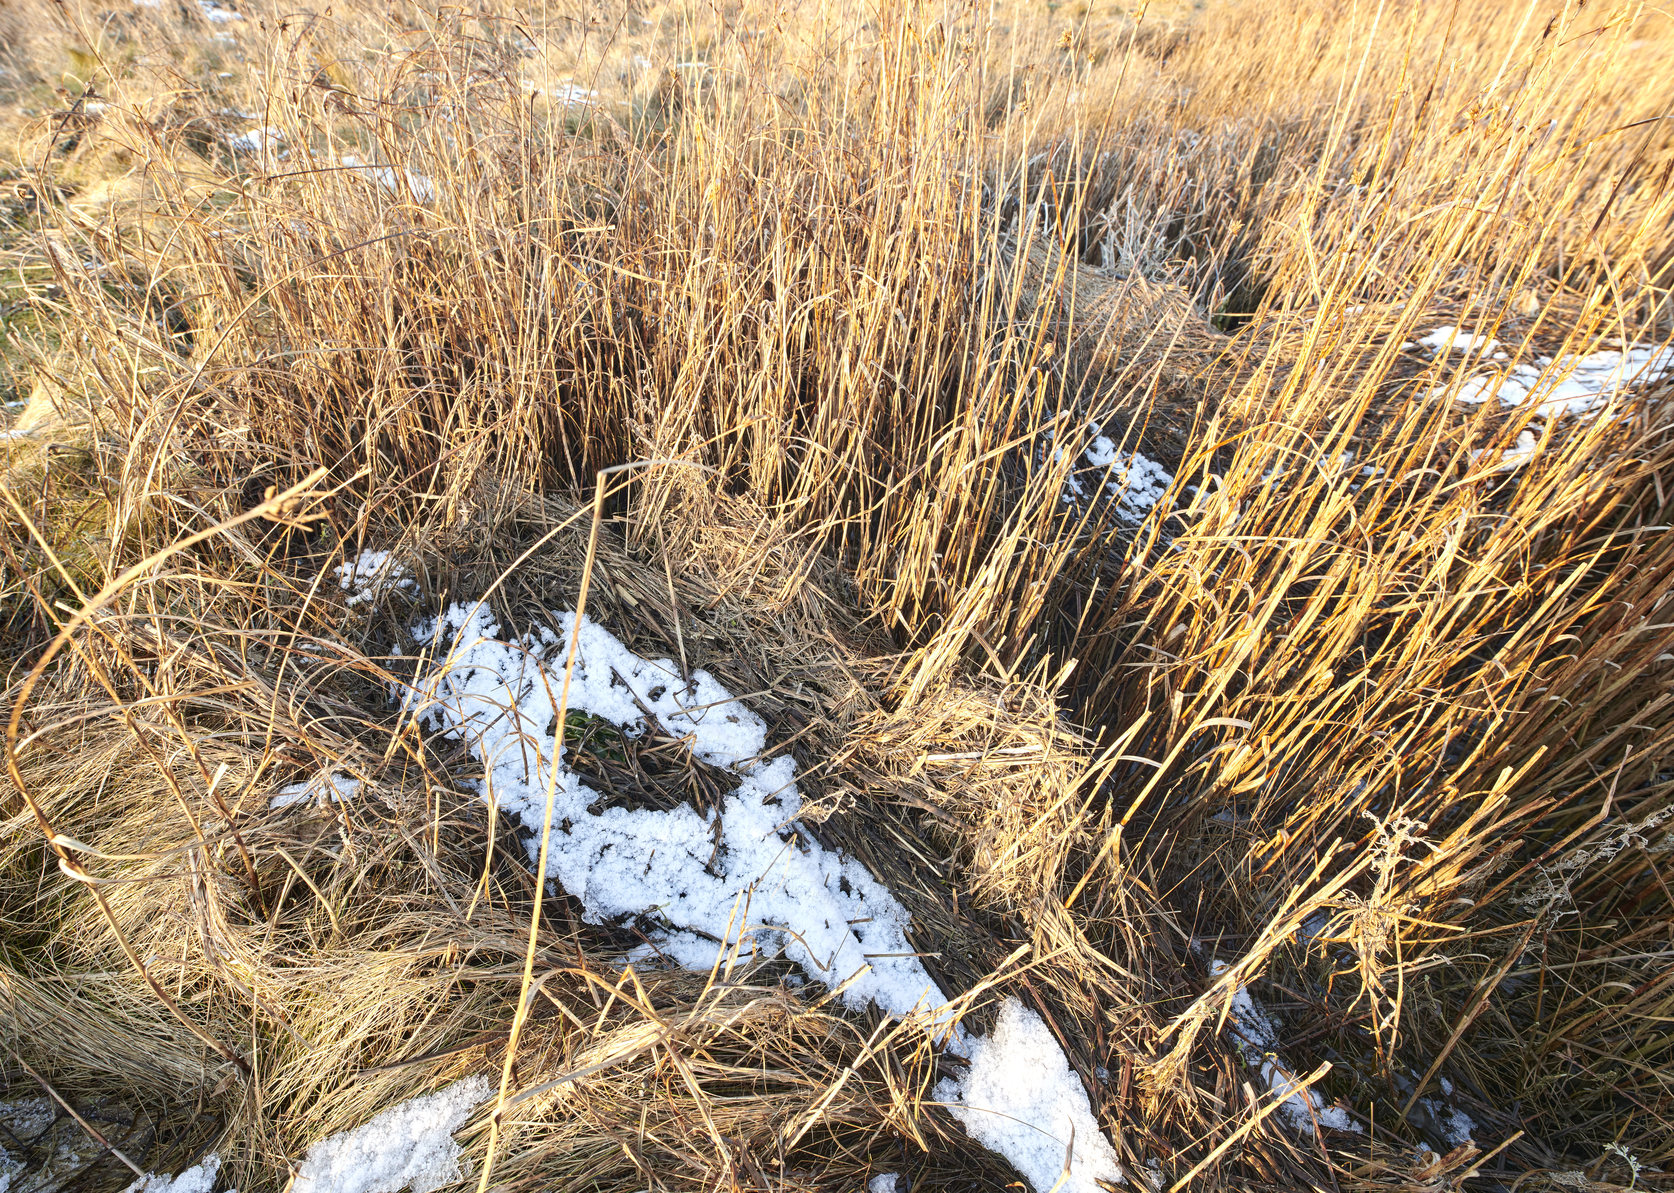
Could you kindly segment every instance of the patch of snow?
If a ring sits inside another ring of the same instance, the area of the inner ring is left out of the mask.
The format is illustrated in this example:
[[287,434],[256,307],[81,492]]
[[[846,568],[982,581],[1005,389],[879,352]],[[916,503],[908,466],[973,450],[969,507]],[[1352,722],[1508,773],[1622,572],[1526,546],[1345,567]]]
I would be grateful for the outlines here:
[[1469,1115],[1441,1099],[1424,1097],[1419,1099],[1419,1103],[1430,1119],[1435,1129],[1450,1147],[1457,1147],[1467,1143],[1474,1143],[1473,1134],[1477,1126]]
[[[1532,459],[1538,449],[1539,439],[1531,429],[1520,432],[1513,446],[1501,452],[1501,461],[1491,470],[1497,472],[1515,469]],[[1487,449],[1474,449],[1469,452],[1470,459],[1474,462],[1479,461]]]
[[[1472,377],[1461,384],[1454,398],[1460,402],[1476,406],[1495,398],[1503,408],[1514,409],[1533,404],[1537,418],[1591,417],[1635,387],[1650,384],[1674,372],[1674,345],[1657,348],[1642,345],[1584,355],[1567,355],[1560,358],[1537,357],[1535,364],[1518,364],[1503,372]],[[1430,398],[1446,397],[1449,386],[1431,388]]]
[[311,800],[323,806],[329,800],[333,802],[345,802],[357,797],[363,784],[361,780],[339,773],[328,773],[317,776],[314,780],[288,785],[272,797],[269,807],[277,809]]
[[200,9],[205,18],[213,23],[222,24],[243,21],[242,14],[223,7],[211,0],[199,0]]
[[[1279,1113],[1294,1130],[1311,1134],[1315,1120],[1322,1128],[1358,1132],[1362,1129],[1341,1106],[1326,1106],[1319,1094],[1302,1086],[1276,1053],[1279,1041],[1278,1027],[1267,1011],[1245,986],[1239,984],[1233,996],[1229,1016],[1237,1046],[1246,1065],[1258,1070],[1275,1099],[1282,1102]],[[1220,976],[1229,968],[1226,962],[1217,960],[1211,963],[1211,976]]]
[[546,90],[545,94],[554,102],[568,106],[585,106],[598,98],[598,92],[584,87],[571,81],[563,81]]
[[1138,452],[1121,452],[1109,437],[1097,433],[1096,423],[1093,428],[1096,436],[1084,453],[1084,459],[1095,468],[1106,470],[1105,488],[1116,501],[1116,514],[1124,521],[1137,526],[1158,505],[1175,479],[1158,464]]
[[410,1187],[413,1193],[427,1193],[459,1179],[461,1149],[451,1136],[464,1125],[472,1110],[495,1093],[495,1085],[486,1075],[473,1075],[436,1092],[415,1097],[383,1111],[359,1127],[330,1136],[310,1147],[291,1186],[292,1193],[396,1193]]
[[212,1154],[199,1164],[174,1177],[164,1175],[150,1174],[137,1179],[128,1186],[123,1193],[210,1193],[214,1186],[221,1162],[218,1156]]
[[228,138],[227,144],[234,152],[255,154],[277,149],[284,141],[282,133],[276,128],[269,126],[254,126],[244,132]]
[[888,1173],[880,1173],[872,1177],[867,1184],[868,1193],[897,1193],[899,1186],[899,1179],[896,1173],[890,1172]]
[[1433,353],[1444,352],[1469,352],[1477,350],[1490,351],[1498,347],[1498,341],[1490,337],[1469,332],[1452,325],[1445,325],[1418,339],[1416,343]]
[[[44,1096],[38,1096],[10,1102],[0,1102],[0,1126],[14,1138],[23,1139],[33,1138],[43,1132],[52,1124],[58,1113],[56,1106]],[[0,1159],[0,1174],[4,1173],[5,1163]],[[21,1167],[23,1161],[13,1160],[14,1165]]]
[[[1501,380],[1492,376],[1477,376],[1464,381],[1454,399],[1464,405],[1480,405],[1498,396]],[[1446,386],[1431,390],[1430,397],[1445,396]]]
[[1514,468],[1530,460],[1537,450],[1538,442],[1536,435],[1530,429],[1520,432],[1513,447],[1503,452],[1501,468]]
[[387,592],[399,591],[415,597],[418,592],[418,587],[408,568],[387,551],[365,549],[356,557],[334,567],[333,574],[337,579],[340,590],[348,594],[346,604],[351,607],[373,600]]
[[1141,1176],[1154,1193],[1160,1193],[1166,1183],[1159,1161],[1155,1158],[1148,1158],[1145,1167],[1140,1170]]
[[537,861],[549,783],[554,787],[547,875],[582,902],[589,923],[654,912],[662,925],[650,933],[655,946],[688,968],[706,969],[734,948],[745,956],[783,953],[832,989],[850,982],[841,997],[854,1007],[872,1004],[897,1017],[947,1002],[906,939],[907,912],[862,865],[790,833],[802,806],[790,755],[766,760],[766,723],[700,669],[687,686],[675,662],[640,658],[596,622],[583,618],[567,708],[572,713],[591,714],[634,734],[644,732],[647,712],[668,735],[687,738],[696,757],[737,774],[740,784],[719,809],[700,814],[688,803],[669,811],[589,808],[601,797],[565,764],[566,748],[554,745],[554,727],[574,613],[559,614],[559,632],[547,628],[504,642],[485,604],[456,605],[414,635],[446,652],[443,664],[424,681],[414,707],[437,731],[465,741],[486,769],[482,793],[537,833],[527,846],[531,862]]
[[704,971],[731,957],[784,955],[854,1008],[872,1005],[890,1016],[924,1015],[925,1027],[972,1064],[964,1080],[942,1080],[937,1090],[977,1141],[995,1149],[1045,1193],[1057,1182],[1072,1132],[1077,1156],[1063,1193],[1096,1193],[1093,1178],[1120,1179],[1121,1171],[1083,1090],[1044,1023],[1010,999],[992,1036],[977,1039],[950,1021],[954,1013],[907,940],[908,912],[864,866],[796,831],[801,805],[793,757],[767,757],[767,724],[703,669],[686,678],[671,659],[644,659],[592,620],[581,617],[565,712],[594,716],[635,737],[653,728],[686,740],[696,758],[734,773],[739,784],[719,808],[700,813],[688,803],[671,810],[592,809],[600,798],[566,762],[568,747],[557,739],[558,708],[575,613],[555,613],[557,625],[505,640],[485,603],[455,604],[435,620],[415,627],[414,638],[434,649],[438,662],[403,697],[414,714],[443,735],[464,741],[485,769],[480,793],[536,833],[526,846],[532,863],[539,865],[541,828],[549,825],[546,874],[582,903],[583,919],[596,924],[650,914],[649,942],[631,957],[662,956],[685,968]]
[[369,164],[355,154],[343,154],[339,160],[342,166],[372,179],[384,190],[395,195],[408,194],[419,203],[430,203],[436,198],[435,182],[427,176],[409,169],[398,171],[393,166]]
[[1098,1181],[1121,1182],[1126,1178],[1114,1151],[1099,1126],[1082,1083],[1069,1066],[1045,1022],[1013,997],[1003,1002],[999,1017],[988,1036],[961,1042],[971,1064],[962,1080],[942,1079],[934,1092],[977,1142],[1005,1157],[1038,1193],[1099,1193]]

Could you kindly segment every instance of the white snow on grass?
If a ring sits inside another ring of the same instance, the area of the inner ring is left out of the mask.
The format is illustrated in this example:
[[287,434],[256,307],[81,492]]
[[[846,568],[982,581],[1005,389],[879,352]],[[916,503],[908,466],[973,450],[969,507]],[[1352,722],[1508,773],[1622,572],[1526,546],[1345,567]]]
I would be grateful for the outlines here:
[[1674,346],[1654,347],[1639,345],[1616,351],[1602,351],[1585,355],[1565,355],[1556,359],[1541,356],[1532,364],[1515,364],[1508,370],[1469,378],[1459,383],[1456,391],[1445,385],[1430,389],[1431,398],[1452,397],[1465,405],[1479,405],[1495,399],[1506,409],[1532,407],[1533,415],[1544,418],[1593,417],[1634,388],[1650,384],[1674,373]]
[[[1519,433],[1514,445],[1501,453],[1501,461],[1491,470],[1496,472],[1511,470],[1521,466],[1533,458],[1539,447],[1539,437],[1531,430],[1525,429]],[[1487,449],[1472,449],[1469,454],[1472,461],[1476,462],[1486,453]]]
[[1115,511],[1120,519],[1131,524],[1139,524],[1163,499],[1174,478],[1158,464],[1136,451],[1123,453],[1109,437],[1096,433],[1100,429],[1094,424],[1095,437],[1084,453],[1084,459],[1095,468],[1105,470],[1104,488],[1116,501]]
[[228,138],[227,144],[234,152],[254,154],[275,150],[284,143],[281,130],[271,126],[253,126],[244,132]]
[[[967,1077],[938,1084],[938,1094],[977,1140],[999,1152],[1044,1193],[1096,1193],[1095,1177],[1119,1181],[1122,1172],[1078,1080],[1046,1027],[1036,1015],[1009,999],[991,1036],[977,1039],[949,1022],[953,1013],[907,939],[907,910],[861,865],[796,830],[801,807],[794,760],[786,754],[768,758],[767,724],[702,669],[685,678],[671,659],[643,659],[591,619],[582,618],[565,714],[595,717],[634,737],[654,729],[686,740],[697,759],[732,772],[739,783],[718,811],[593,809],[600,798],[566,763],[568,747],[556,740],[560,697],[575,613],[556,613],[557,626],[503,640],[488,607],[482,602],[455,605],[414,633],[432,652],[435,664],[404,696],[416,716],[444,735],[462,740],[484,767],[481,794],[534,831],[526,850],[538,865],[541,828],[550,824],[546,874],[582,903],[584,919],[595,924],[641,917],[652,944],[635,955],[660,954],[689,969],[705,971],[729,958],[784,955],[856,1009],[870,1004],[891,1017],[922,1015],[926,1029],[944,1038],[950,1051],[972,1061]],[[1057,1185],[1071,1138],[1076,1152],[1068,1184]],[[357,1186],[341,1193],[381,1193]]]
[[561,81],[544,91],[548,98],[556,103],[568,106],[587,106],[598,98],[598,92],[571,81]]
[[581,902],[590,923],[650,914],[658,921],[651,941],[685,968],[707,969],[735,947],[742,956],[783,953],[832,989],[849,982],[841,997],[854,1008],[872,1004],[897,1017],[947,1002],[907,940],[908,913],[862,865],[792,833],[802,806],[791,756],[766,759],[766,724],[704,671],[693,672],[689,688],[672,660],[643,660],[591,619],[583,619],[568,711],[593,715],[636,735],[646,730],[646,714],[669,736],[687,738],[696,757],[737,774],[740,784],[719,809],[699,815],[688,803],[669,811],[590,808],[600,797],[566,763],[553,738],[573,613],[560,614],[558,634],[548,628],[504,642],[485,604],[456,605],[415,635],[445,660],[423,683],[417,710],[437,731],[464,740],[486,769],[482,793],[537,833],[527,846],[532,863],[538,858],[549,781],[555,783],[547,874]]
[[270,802],[270,808],[282,808],[306,801],[311,801],[323,806],[326,802],[342,802],[353,800],[360,792],[362,785],[361,780],[339,773],[325,773],[310,781],[288,785],[273,796]]
[[342,166],[371,179],[382,189],[398,196],[409,196],[419,203],[433,202],[436,196],[436,189],[433,180],[424,174],[408,169],[397,170],[394,166],[370,164],[354,154],[344,154],[339,159]]
[[365,549],[355,558],[334,567],[333,574],[337,579],[340,590],[347,594],[346,604],[351,607],[374,600],[388,591],[399,591],[411,596],[417,596],[418,587],[408,568],[387,551]]
[[[868,1193],[897,1193],[899,1186],[899,1179],[896,1173],[891,1172],[875,1174],[868,1182],[867,1187]],[[0,1189],[0,1193],[4,1190]]]
[[1491,351],[1498,346],[1498,341],[1490,337],[1469,332],[1452,325],[1445,325],[1418,339],[1416,343],[1433,353],[1442,352],[1470,352],[1476,350]]
[[985,1037],[967,1037],[953,1049],[967,1054],[970,1068],[962,1080],[942,1079],[934,1092],[977,1142],[1006,1158],[1038,1193],[1099,1193],[1099,1181],[1124,1182],[1123,1169],[1093,1114],[1088,1096],[1043,1020],[1014,998],[1007,998],[992,1031]]
[[127,1187],[124,1193],[210,1193],[214,1186],[221,1162],[218,1156],[212,1154],[203,1161],[174,1177],[164,1175],[150,1174],[137,1179]]
[[489,1077],[475,1074],[432,1094],[417,1096],[380,1113],[361,1126],[329,1137],[310,1147],[291,1187],[291,1193],[396,1193],[410,1187],[413,1193],[427,1193],[460,1178],[460,1147],[451,1136],[464,1125],[472,1110],[495,1093],[496,1087]]
[[[45,1097],[33,1097],[11,1102],[0,1101],[0,1132],[19,1140],[31,1140],[53,1123],[56,1116],[56,1108]],[[0,1145],[0,1193],[6,1193],[15,1177],[28,1174],[23,1160],[10,1156],[4,1147]]]
[[[1326,1106],[1320,1095],[1310,1089],[1302,1088],[1299,1076],[1291,1072],[1275,1052],[1279,1042],[1278,1025],[1244,985],[1239,985],[1234,994],[1229,1015],[1238,1049],[1246,1064],[1259,1071],[1275,1099],[1282,1102],[1279,1113],[1294,1130],[1311,1134],[1315,1121],[1323,1128],[1358,1132],[1362,1129],[1341,1106]],[[1217,960],[1211,963],[1211,976],[1218,976],[1228,970],[1227,962]]]
[[1473,1133],[1476,1128],[1475,1122],[1469,1115],[1440,1099],[1426,1097],[1418,1099],[1421,1108],[1426,1111],[1436,1130],[1451,1147],[1457,1147],[1467,1143],[1474,1143]]

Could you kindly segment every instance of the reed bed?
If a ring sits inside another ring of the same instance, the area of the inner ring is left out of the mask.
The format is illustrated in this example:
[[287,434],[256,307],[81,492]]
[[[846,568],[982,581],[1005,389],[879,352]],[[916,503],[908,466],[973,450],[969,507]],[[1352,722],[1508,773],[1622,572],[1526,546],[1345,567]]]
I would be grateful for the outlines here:
[[[817,996],[774,960],[698,973],[621,962],[645,926],[588,924],[562,895],[540,899],[515,831],[472,791],[472,760],[390,699],[415,677],[416,620],[493,587],[496,615],[521,630],[579,602],[638,652],[708,669],[763,716],[804,777],[807,832],[863,862],[907,907],[926,967],[979,1025],[1015,996],[1050,1025],[1136,1189],[1662,1189],[1674,1160],[1674,930],[1668,883],[1674,828],[1674,405],[1667,375],[1589,419],[1456,400],[1514,364],[1674,339],[1674,25],[1644,4],[1343,5],[1259,0],[1133,11],[1014,3],[451,6],[353,0],[330,7],[18,0],[0,13],[6,148],[7,366],[21,410],[0,492],[0,638],[7,652],[7,786],[0,790],[0,1098],[47,1095],[109,1130],[53,1188],[112,1189],[219,1154],[228,1189],[285,1188],[310,1144],[468,1073],[506,1073],[518,1099],[466,1126],[464,1180],[503,1189],[853,1189],[891,1171],[914,1189],[1006,1188],[1018,1176],[967,1140],[932,1092],[949,1063],[924,1036]],[[673,745],[629,750],[581,736],[580,765],[624,801],[701,802],[714,779]],[[1236,1022],[1253,994],[1279,1020],[1283,1060],[1356,1129],[1287,1126]],[[413,583],[352,604],[331,569],[369,546],[395,552]],[[283,786],[340,771],[363,782],[355,800],[273,807]],[[1149,505],[1109,493],[1140,466],[1156,469]],[[1443,325],[1495,338],[1490,346],[1421,347]],[[63,1137],[0,1138],[26,1160]]]

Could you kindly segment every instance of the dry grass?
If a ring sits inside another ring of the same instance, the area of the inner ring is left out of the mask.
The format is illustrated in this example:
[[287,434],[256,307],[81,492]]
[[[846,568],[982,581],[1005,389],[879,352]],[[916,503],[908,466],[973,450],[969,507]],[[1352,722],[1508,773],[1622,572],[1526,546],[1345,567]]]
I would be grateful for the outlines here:
[[[386,707],[417,610],[502,580],[496,606],[520,626],[577,601],[595,472],[634,459],[607,501],[588,608],[635,648],[709,667],[793,745],[820,837],[862,859],[908,905],[928,967],[948,991],[1017,994],[1052,1024],[1129,1170],[1193,1188],[1661,1188],[1674,1161],[1674,922],[1671,918],[1674,426],[1666,385],[1614,420],[1557,423],[1521,469],[1495,470],[1527,416],[1425,397],[1480,367],[1401,348],[1442,322],[1480,328],[1527,355],[1674,336],[1674,25],[1644,6],[1227,3],[1137,17],[1067,6],[651,5],[467,10],[357,0],[312,14],[252,2],[223,24],[196,6],[16,2],[0,12],[8,367],[34,433],[7,440],[0,589],[13,739],[0,815],[0,1069],[116,1115],[156,1171],[218,1148],[238,1189],[280,1188],[309,1143],[467,1071],[499,1071],[519,996],[534,890],[519,847],[468,791],[469,762]],[[928,1101],[938,1062],[924,1039],[816,1002],[775,964],[714,976],[619,968],[634,928],[600,929],[548,899],[514,1087],[536,1090],[502,1119],[492,1180],[513,1189],[854,1188],[884,1170],[927,1188],[1003,1187],[1013,1177]],[[1362,1134],[1287,1132],[1220,1023],[1240,982],[1283,1016],[1287,1059],[1362,1118]],[[1106,501],[1065,502],[1094,424],[1178,478],[1158,513],[1137,526]],[[349,610],[325,572],[361,543],[396,548],[419,571],[420,595]],[[701,768],[665,755],[590,762],[632,798],[674,802],[703,787]],[[364,798],[319,811],[269,808],[273,791],[326,765],[366,779]],[[1450,1155],[1424,1102],[1446,1079],[1480,1131]],[[114,1189],[132,1175],[108,1158],[76,1179]],[[486,1114],[463,1137],[481,1167]]]

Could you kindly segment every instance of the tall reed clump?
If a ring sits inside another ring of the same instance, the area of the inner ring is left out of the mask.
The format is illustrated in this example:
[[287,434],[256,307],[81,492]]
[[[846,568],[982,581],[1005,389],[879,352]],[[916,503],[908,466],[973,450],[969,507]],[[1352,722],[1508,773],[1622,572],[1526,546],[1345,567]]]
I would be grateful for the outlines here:
[[[1028,941],[1037,993],[1134,1168],[1189,1182],[1432,1187],[1437,1180],[1629,1184],[1674,1159],[1669,879],[1674,431],[1665,385],[1589,422],[1454,401],[1474,377],[1507,367],[1486,348],[1426,356],[1412,343],[1443,323],[1494,336],[1517,359],[1668,340],[1674,244],[1674,30],[1644,6],[1222,4],[1179,22],[949,5],[611,9],[610,20],[358,1],[312,16],[253,6],[211,28],[198,10],[65,8],[62,32],[86,47],[66,116],[34,123],[18,171],[42,197],[73,167],[116,171],[34,214],[63,334],[52,367],[95,413],[81,443],[100,577],[70,573],[38,488],[13,485],[7,598],[25,664],[106,579],[253,509],[262,517],[161,559],[75,632],[29,724],[110,714],[130,735],[86,773],[60,762],[19,773],[114,833],[123,793],[93,797],[99,773],[133,762],[186,773],[167,815],[221,824],[218,851],[145,860],[203,893],[141,933],[161,953],[196,930],[201,1004],[129,983],[121,1005],[157,1007],[158,1071],[178,1088],[254,1089],[238,1061],[204,1062],[183,1025],[254,1014],[299,1067],[333,1023],[298,1020],[254,939],[201,926],[223,897],[280,926],[284,898],[312,894],[285,932],[331,934],[331,966],[389,947],[389,971],[355,967],[353,982],[403,991],[361,1059],[373,1069],[498,1030],[506,995],[478,970],[423,1017],[458,946],[430,942],[423,909],[496,887],[494,929],[461,927],[503,980],[527,898],[431,745],[382,721],[400,610],[348,622],[307,580],[341,544],[400,546],[438,600],[518,560],[600,468],[649,459],[608,502],[626,576],[666,565],[672,624],[698,598],[739,618],[797,610],[793,632],[888,636],[844,657],[866,695],[828,693],[821,744],[842,761],[854,848],[874,824],[959,860],[951,914],[928,889],[913,914],[970,944],[970,986]],[[829,1159],[884,1131],[933,1147],[924,1055],[776,993],[610,987],[588,963],[568,975],[527,1066],[575,1064],[609,1032],[699,1039],[726,1082],[773,1071],[749,1097],[844,1109],[778,1125],[777,1180],[817,1119]],[[272,766],[355,759],[410,799],[429,835],[370,857],[323,844],[306,862],[255,812]],[[562,1152],[567,1176],[772,1183],[726,1143],[748,1124],[707,1122],[701,1162],[675,1145],[624,1170],[607,1138],[633,1091],[600,1087],[576,1127],[507,1161],[531,1187]],[[1333,1061],[1316,1088],[1358,1110],[1363,1133],[1289,1133],[1223,1019],[1247,988],[1283,1014],[1290,1062]],[[340,1095],[356,1064],[347,1052],[271,1095],[311,1138],[381,1103],[407,1076]],[[9,795],[8,917],[48,856]],[[237,1110],[251,1181],[286,1151],[268,1107]],[[1104,495],[1142,451],[1167,494],[1140,506]],[[515,580],[522,609],[574,602],[573,588]],[[86,923],[78,965],[143,912]],[[999,766],[1009,749],[1052,764],[971,778],[947,759]],[[1456,1104],[1478,1122],[1474,1145],[1450,1149],[1443,1117]],[[592,1036],[564,1035],[563,1014],[603,998]],[[800,685],[784,661],[759,686]],[[1418,1140],[1450,1155],[1408,1162]],[[299,633],[331,662],[304,663]]]

